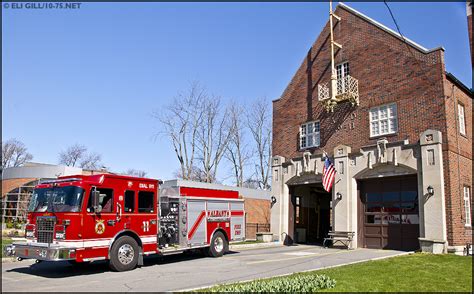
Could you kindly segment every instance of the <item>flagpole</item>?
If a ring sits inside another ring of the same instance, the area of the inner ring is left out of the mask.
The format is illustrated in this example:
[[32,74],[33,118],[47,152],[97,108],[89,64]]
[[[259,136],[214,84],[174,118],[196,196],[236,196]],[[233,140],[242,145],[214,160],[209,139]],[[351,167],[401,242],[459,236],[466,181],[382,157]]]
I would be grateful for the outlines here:
[[329,2],[330,8],[330,42],[331,48],[330,46],[331,52],[331,101],[335,101],[337,82],[337,77],[334,62],[334,47],[333,26],[333,16],[332,1]]

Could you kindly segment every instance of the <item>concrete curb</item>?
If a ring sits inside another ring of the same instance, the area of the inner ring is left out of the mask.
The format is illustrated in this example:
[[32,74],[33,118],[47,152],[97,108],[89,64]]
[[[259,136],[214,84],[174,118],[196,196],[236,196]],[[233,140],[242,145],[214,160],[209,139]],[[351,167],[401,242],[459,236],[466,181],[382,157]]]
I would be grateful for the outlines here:
[[266,243],[262,243],[244,244],[230,244],[229,247],[230,250],[245,249],[253,249],[266,248],[273,247],[284,246],[279,242],[270,242]]
[[360,263],[371,261],[379,260],[401,256],[405,255],[414,254],[414,251],[407,252],[402,252],[394,255],[378,257],[356,261],[335,265],[319,268],[295,272],[279,275],[272,276],[263,278],[249,279],[247,280],[237,281],[221,284],[216,284],[199,287],[195,288],[179,290],[173,292],[189,292],[198,290],[208,288],[219,285],[222,286],[230,284],[240,283],[244,283],[249,282],[260,279],[265,279],[281,277],[289,276],[298,273],[303,273],[333,268]]

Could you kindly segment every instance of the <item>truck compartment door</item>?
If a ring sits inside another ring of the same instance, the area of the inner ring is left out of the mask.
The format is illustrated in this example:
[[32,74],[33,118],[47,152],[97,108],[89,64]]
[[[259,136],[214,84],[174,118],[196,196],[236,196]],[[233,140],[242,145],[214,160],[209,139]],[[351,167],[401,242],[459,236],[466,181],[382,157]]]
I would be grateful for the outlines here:
[[187,232],[188,232],[187,236],[189,244],[201,244],[205,243],[206,239],[206,202],[201,200],[188,200],[187,205]]
[[245,219],[244,204],[243,202],[239,202],[237,203],[230,203],[231,211],[231,239],[232,241],[239,240],[243,240],[245,237]]

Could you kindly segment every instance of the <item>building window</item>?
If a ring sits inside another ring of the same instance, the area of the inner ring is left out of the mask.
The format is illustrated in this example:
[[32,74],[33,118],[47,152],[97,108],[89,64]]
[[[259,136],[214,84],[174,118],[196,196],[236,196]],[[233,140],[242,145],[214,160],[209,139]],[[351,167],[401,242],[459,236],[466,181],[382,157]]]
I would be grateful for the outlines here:
[[464,186],[463,193],[464,204],[465,214],[465,225],[467,226],[471,226],[471,219],[470,194],[470,187],[466,186]]
[[398,129],[397,124],[398,126],[397,117],[397,107],[395,103],[390,104],[372,108],[370,110],[370,135],[371,137],[390,134],[396,133]]
[[300,131],[300,149],[310,148],[311,147],[316,147],[320,146],[320,123],[318,122],[309,122],[302,125],[301,124]]
[[300,198],[301,197],[297,196],[295,198],[295,223],[298,224],[301,222],[300,219],[301,218],[300,211],[301,209]]
[[337,78],[337,79],[341,79],[349,75],[349,64],[348,62],[344,62],[344,63],[339,64],[336,66]]
[[465,118],[464,106],[460,104],[458,104],[458,108],[459,126],[459,130],[462,135],[466,135],[466,131]]
[[349,80],[345,78],[350,75],[349,74],[349,62],[345,62],[337,65],[336,64],[337,81],[337,94],[341,94],[346,92],[347,89],[349,89]]

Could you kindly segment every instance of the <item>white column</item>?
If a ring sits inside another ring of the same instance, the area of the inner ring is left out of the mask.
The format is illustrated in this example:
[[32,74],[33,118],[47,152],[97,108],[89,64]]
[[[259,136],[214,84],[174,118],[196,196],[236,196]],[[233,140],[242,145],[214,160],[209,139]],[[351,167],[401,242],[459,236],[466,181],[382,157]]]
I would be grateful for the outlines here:
[[[420,138],[421,160],[421,179],[419,189],[420,227],[423,226],[420,230],[420,244],[422,251],[437,253],[446,253],[447,245],[446,217],[445,206],[444,176],[443,169],[442,136],[441,131],[431,130],[424,131]],[[430,185],[433,189],[433,195],[428,195],[428,188]]]
[[[353,227],[358,224],[352,220],[354,211],[353,207],[357,205],[357,199],[352,192],[351,187],[352,186],[351,179],[349,172],[349,161],[348,156],[351,152],[351,148],[344,145],[340,145],[334,149],[334,166],[337,172],[332,190],[333,222],[334,226],[333,230],[338,231],[350,231],[357,232],[357,229]],[[337,198],[337,194],[340,193],[342,197],[339,201]],[[356,243],[352,242],[352,247],[356,246]]]
[[285,161],[284,157],[278,156],[274,156],[272,159],[272,196],[275,197],[276,201],[271,208],[270,229],[273,234],[273,239],[281,241],[281,235],[284,228],[283,223],[288,217],[288,215],[285,216],[283,210],[285,206],[285,197],[284,186],[285,188],[283,173],[282,163]]

